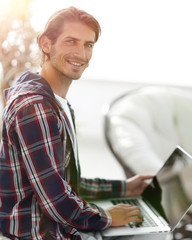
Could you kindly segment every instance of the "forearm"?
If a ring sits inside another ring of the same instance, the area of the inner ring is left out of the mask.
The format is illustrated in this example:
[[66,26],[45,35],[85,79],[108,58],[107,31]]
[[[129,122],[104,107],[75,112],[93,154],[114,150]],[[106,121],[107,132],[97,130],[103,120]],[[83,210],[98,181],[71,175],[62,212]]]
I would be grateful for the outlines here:
[[85,199],[95,199],[113,197],[121,197],[125,196],[127,190],[127,186],[126,181],[114,180],[108,180],[96,178],[97,179],[91,179],[81,178],[80,187],[80,195]]

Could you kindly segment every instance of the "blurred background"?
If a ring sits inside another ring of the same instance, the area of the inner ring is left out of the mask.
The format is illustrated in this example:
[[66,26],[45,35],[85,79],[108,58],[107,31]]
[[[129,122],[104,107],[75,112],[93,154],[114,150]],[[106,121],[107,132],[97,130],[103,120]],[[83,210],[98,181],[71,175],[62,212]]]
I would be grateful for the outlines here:
[[4,105],[3,98],[3,90],[12,85],[15,79],[26,70],[39,71],[39,58],[36,37],[43,27],[50,15],[55,11],[65,7],[74,6],[87,11],[97,18],[101,25],[102,31],[100,39],[94,48],[94,53],[89,67],[85,72],[80,80],[74,82],[69,92],[68,97],[76,112],[77,132],[82,175],[88,177],[95,177],[124,178],[124,172],[107,147],[103,132],[103,115],[107,103],[111,102],[114,98],[123,93],[142,86],[153,85],[163,85],[191,89],[192,83],[192,0],[186,0],[96,0],[56,0],[52,1],[42,0],[0,0],[0,72],[1,94],[1,111]]

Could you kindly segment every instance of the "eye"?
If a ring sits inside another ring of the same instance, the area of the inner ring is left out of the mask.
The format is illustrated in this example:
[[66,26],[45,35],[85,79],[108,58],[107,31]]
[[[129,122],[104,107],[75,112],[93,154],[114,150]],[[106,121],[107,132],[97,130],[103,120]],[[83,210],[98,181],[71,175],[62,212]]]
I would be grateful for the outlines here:
[[93,49],[94,44],[92,43],[87,43],[86,46],[91,49],[92,47]]
[[69,44],[74,44],[75,41],[72,39],[68,39],[66,42]]

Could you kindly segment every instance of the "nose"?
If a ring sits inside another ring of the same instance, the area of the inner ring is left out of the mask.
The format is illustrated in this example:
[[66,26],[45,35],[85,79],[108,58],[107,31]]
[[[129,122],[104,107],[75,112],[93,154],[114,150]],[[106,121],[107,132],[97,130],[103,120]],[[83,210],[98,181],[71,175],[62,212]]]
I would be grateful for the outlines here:
[[80,44],[77,46],[76,47],[74,51],[74,56],[81,59],[85,60],[86,58],[85,48],[84,45]]

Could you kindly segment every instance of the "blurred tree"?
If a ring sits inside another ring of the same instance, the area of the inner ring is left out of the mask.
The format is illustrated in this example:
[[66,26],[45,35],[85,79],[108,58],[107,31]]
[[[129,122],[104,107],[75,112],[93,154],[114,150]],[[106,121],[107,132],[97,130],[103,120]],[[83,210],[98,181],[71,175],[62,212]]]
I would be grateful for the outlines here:
[[[0,74],[1,92],[1,96],[3,96],[3,90],[11,85],[13,82],[20,74],[29,69],[32,70],[36,70],[39,65],[39,60],[38,51],[36,43],[36,37],[37,33],[32,26],[30,21],[32,16],[31,9],[30,5],[33,0],[4,0],[5,6],[0,8],[0,23],[1,27],[0,32]],[[0,6],[1,6],[1,0],[0,1]]]

